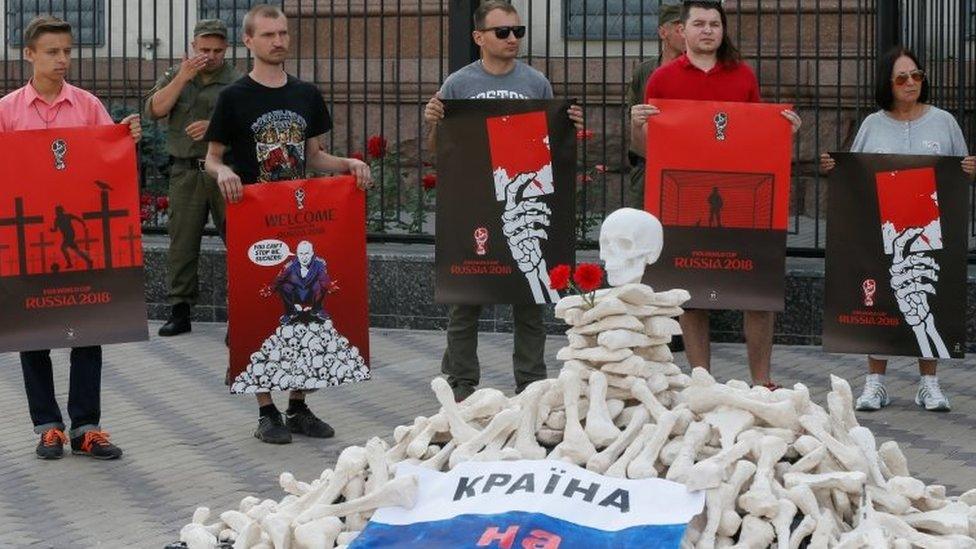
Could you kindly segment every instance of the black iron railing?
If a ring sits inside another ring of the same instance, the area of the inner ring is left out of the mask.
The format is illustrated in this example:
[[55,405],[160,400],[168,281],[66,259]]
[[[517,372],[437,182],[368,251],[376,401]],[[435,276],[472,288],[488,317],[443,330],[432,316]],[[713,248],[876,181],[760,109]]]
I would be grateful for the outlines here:
[[[874,66],[878,51],[900,41],[916,49],[931,76],[932,102],[956,114],[970,143],[976,144],[976,85],[973,0],[881,2],[876,0],[727,0],[731,33],[759,77],[764,100],[793,103],[805,122],[795,141],[789,247],[793,255],[823,254],[825,180],[816,172],[818,152],[846,149],[863,116],[873,111]],[[288,63],[288,71],[319,86],[336,123],[326,140],[331,152],[362,155],[371,163],[381,184],[369,197],[369,231],[372,241],[431,241],[434,229],[431,155],[424,150],[423,106],[450,71],[472,57],[468,20],[477,0],[277,0],[291,20],[293,57]],[[640,189],[631,184],[628,159],[626,90],[636,63],[658,53],[656,18],[661,0],[523,0],[516,3],[529,30],[523,44],[524,60],[548,75],[558,96],[577,98],[584,105],[591,137],[580,144],[578,215],[580,240],[592,243],[595,229],[607,212],[640,199]],[[22,29],[35,13],[46,12],[69,18],[80,30],[70,80],[104,98],[116,118],[141,109],[146,92],[167,67],[178,62],[191,41],[192,27],[198,18],[221,17],[236,29],[251,2],[244,0],[5,0],[3,29]],[[159,124],[146,121],[146,138],[141,145],[141,182],[150,206],[144,229],[164,231],[167,214],[151,196],[165,196],[169,161],[165,151],[165,136]],[[30,72],[16,36],[4,36],[0,94],[22,85]],[[244,71],[248,65],[247,49],[236,45],[227,56]]]

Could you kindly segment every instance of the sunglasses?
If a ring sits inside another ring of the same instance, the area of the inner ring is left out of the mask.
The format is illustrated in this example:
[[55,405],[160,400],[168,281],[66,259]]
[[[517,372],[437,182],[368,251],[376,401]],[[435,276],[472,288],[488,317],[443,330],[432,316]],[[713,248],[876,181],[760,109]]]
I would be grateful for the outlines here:
[[907,73],[900,73],[893,78],[896,85],[903,85],[907,83],[910,77],[915,83],[921,83],[925,78],[925,72],[919,69],[917,69]]
[[521,25],[517,26],[503,26],[491,27],[479,30],[484,31],[493,31],[496,37],[503,40],[508,38],[510,34],[514,34],[515,38],[519,39],[523,38],[526,32],[526,26]]

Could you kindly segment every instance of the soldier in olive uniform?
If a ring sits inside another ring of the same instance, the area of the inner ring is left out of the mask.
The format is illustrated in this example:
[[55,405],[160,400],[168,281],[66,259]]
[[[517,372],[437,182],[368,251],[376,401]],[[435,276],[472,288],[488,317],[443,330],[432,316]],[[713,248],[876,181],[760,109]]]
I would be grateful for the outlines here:
[[195,25],[192,47],[194,55],[165,71],[151,91],[145,105],[145,113],[153,119],[168,117],[167,147],[172,159],[170,179],[170,219],[168,228],[171,239],[168,257],[169,283],[168,300],[172,307],[171,318],[159,331],[159,336],[173,336],[190,331],[191,308],[198,298],[198,263],[202,232],[210,213],[219,230],[223,231],[225,203],[214,179],[204,172],[203,163],[207,150],[207,142],[203,140],[220,91],[226,86],[239,78],[240,74],[224,57],[227,47],[227,27],[221,20],[202,20]]
[[[655,69],[675,59],[683,54],[685,50],[685,43],[681,28],[680,16],[681,12],[681,5],[663,4],[660,8],[658,20],[658,31],[661,55],[652,57],[638,64],[634,69],[632,80],[627,90],[627,100],[628,108],[643,103],[646,86],[651,75]],[[632,167],[631,174],[631,187],[626,200],[628,206],[643,209],[643,202],[645,167],[644,152],[631,150],[628,155]]]

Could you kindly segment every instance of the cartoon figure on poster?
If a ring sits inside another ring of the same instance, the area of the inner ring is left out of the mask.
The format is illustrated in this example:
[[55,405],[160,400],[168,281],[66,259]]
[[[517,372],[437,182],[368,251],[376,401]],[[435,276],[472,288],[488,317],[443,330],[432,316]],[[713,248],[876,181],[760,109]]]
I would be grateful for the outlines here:
[[513,259],[527,280],[536,303],[556,303],[559,299],[559,294],[550,288],[547,264],[542,253],[542,240],[549,239],[545,227],[550,226],[551,208],[538,198],[554,193],[552,159],[545,111],[492,117],[486,120],[488,132],[496,200],[505,204],[501,218],[503,232]]
[[950,358],[950,353],[936,327],[935,317],[929,303],[929,295],[935,296],[940,266],[928,252],[943,249],[941,220],[935,183],[935,173],[932,167],[876,173],[876,181],[881,221],[882,240],[885,254],[891,257],[890,284],[903,317],[915,335],[922,357]]
[[358,349],[336,330],[327,309],[327,295],[340,291],[337,281],[330,279],[326,259],[316,255],[313,243],[305,239],[296,246],[294,255],[289,253],[287,244],[281,241],[261,241],[252,246],[249,256],[255,264],[266,265],[286,261],[285,265],[259,292],[262,297],[269,298],[276,296],[281,300],[283,311],[274,333],[265,339],[259,350],[251,355],[249,366],[233,380],[231,391],[235,393],[267,392],[275,390],[315,389],[369,379],[370,375],[366,364]]

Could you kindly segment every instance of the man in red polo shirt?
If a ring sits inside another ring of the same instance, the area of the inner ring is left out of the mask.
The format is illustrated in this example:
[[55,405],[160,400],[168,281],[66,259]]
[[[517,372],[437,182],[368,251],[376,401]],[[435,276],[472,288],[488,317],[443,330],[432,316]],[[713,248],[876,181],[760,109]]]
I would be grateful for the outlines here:
[[[681,21],[686,43],[686,53],[654,72],[648,82],[645,94],[645,104],[635,105],[631,110],[631,128],[632,150],[646,151],[647,119],[661,111],[652,104],[654,99],[672,99],[747,102],[760,102],[759,84],[752,69],[741,61],[739,52],[726,33],[727,15],[719,1],[686,0],[682,8]],[[770,365],[774,319],[774,313],[767,311],[744,311],[744,329],[750,370],[753,384],[776,388],[770,377]],[[691,367],[710,369],[710,343],[709,314],[707,310],[687,310],[680,318],[688,361]],[[796,132],[801,124],[799,116],[791,110],[781,112]]]

